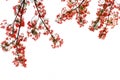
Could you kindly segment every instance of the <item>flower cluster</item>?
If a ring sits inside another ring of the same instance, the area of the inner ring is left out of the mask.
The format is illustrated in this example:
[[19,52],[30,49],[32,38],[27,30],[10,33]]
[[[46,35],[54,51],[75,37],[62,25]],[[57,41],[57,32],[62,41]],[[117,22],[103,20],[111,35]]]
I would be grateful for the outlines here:
[[40,36],[43,30],[43,34],[46,35],[50,35],[50,39],[48,39],[54,43],[51,46],[54,48],[60,47],[63,43],[63,39],[60,38],[58,34],[56,35],[53,34],[53,30],[50,29],[49,20],[47,19],[45,19],[46,12],[45,7],[42,2],[42,0],[34,0],[35,16],[33,17],[37,17],[37,19],[33,18],[31,19],[33,20],[28,21],[27,24],[27,36],[25,36],[25,33],[22,33],[21,30],[23,28],[26,26],[25,23],[24,19],[24,15],[27,9],[27,5],[31,5],[30,4],[29,0],[19,0],[17,5],[13,6],[13,7],[15,18],[12,24],[8,24],[7,21],[8,20],[2,20],[4,21],[0,24],[0,28],[5,29],[6,31],[6,36],[7,36],[5,40],[1,42],[1,46],[3,51],[11,51],[12,53],[15,57],[13,61],[13,62],[15,66],[19,66],[20,64],[25,67],[26,67],[26,63],[27,59],[25,57],[25,51],[26,47],[22,44],[25,42],[26,42],[28,37],[32,37],[32,39],[37,40]]
[[[87,21],[86,19],[85,19],[87,15],[88,13],[89,15],[89,10],[88,12],[87,7],[89,6],[89,2],[92,0],[66,0],[67,1],[68,10],[66,7],[62,8],[61,13],[57,15],[57,17],[56,21],[61,24],[62,22],[68,20],[72,19],[75,14],[76,16],[76,20],[80,27],[83,27],[85,23],[86,25]],[[65,1],[65,0],[61,0],[61,1]]]
[[106,0],[103,2],[100,1],[102,0],[99,0],[98,4],[99,2],[98,6],[101,8],[98,8],[97,14],[96,12],[97,17],[95,21],[92,21],[92,23],[90,27],[88,28],[92,31],[94,31],[100,29],[98,37],[101,39],[105,39],[105,37],[108,31],[108,28],[111,28],[109,27],[114,28],[114,25],[115,27],[118,23],[118,19],[120,18],[119,15],[119,10],[118,12],[119,8],[116,6],[118,6],[115,2],[115,0]]
[[15,60],[14,58],[13,62],[17,67],[20,63],[21,64],[25,67],[26,67],[26,63],[24,62],[26,62],[25,55],[25,47],[22,42],[26,42],[27,38],[28,37],[25,37],[23,33],[20,33],[21,28],[25,27],[25,22],[23,16],[25,14],[26,10],[26,5],[28,5],[29,1],[25,0],[22,1],[22,2],[14,6],[13,7],[14,12],[15,16],[15,18],[12,24],[8,24],[6,20],[4,20],[1,24],[1,28],[5,29],[6,31],[6,36],[7,36],[5,40],[1,42],[1,46],[3,51],[8,51],[12,50],[12,52],[15,57]]
[[[60,47],[63,43],[63,38],[62,40],[56,32],[55,34],[53,33],[55,31],[51,30],[51,28],[49,24],[49,20],[45,18],[46,12],[45,7],[42,2],[43,1],[38,0],[34,0],[34,2],[35,6],[34,4],[35,11],[34,15],[35,13],[35,15],[30,22],[29,20],[28,22],[27,25],[28,23],[27,31],[28,37],[32,37],[32,39],[37,40],[40,36],[41,34],[46,35],[50,35],[50,39],[48,40],[52,41],[53,44],[51,46],[54,48]],[[57,36],[55,35],[56,34],[57,34]]]

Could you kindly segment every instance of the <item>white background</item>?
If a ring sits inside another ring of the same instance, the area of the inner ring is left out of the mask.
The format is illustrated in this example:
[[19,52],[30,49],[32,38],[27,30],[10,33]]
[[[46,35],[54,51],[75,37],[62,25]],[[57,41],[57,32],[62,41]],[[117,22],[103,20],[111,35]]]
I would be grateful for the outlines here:
[[[49,37],[47,36],[41,36],[41,38],[37,41],[36,42],[30,39],[29,38],[27,43],[25,43],[26,47],[27,68],[24,68],[20,66],[19,67],[15,67],[12,63],[13,57],[13,55],[9,52],[6,53],[1,50],[0,51],[0,80],[120,80],[120,35],[119,26],[117,26],[113,29],[109,31],[105,40],[102,40],[98,39],[98,32],[90,32],[88,29],[90,23],[89,23],[82,28],[79,28],[74,18],[72,20],[64,22],[64,23],[60,25],[55,22],[56,15],[60,12],[62,7],[66,7],[65,6],[66,3],[61,3],[61,1],[59,0],[44,0],[44,3],[46,7],[47,12],[47,16],[46,17],[50,19],[50,24],[52,29],[56,32],[64,39],[64,43],[62,47],[57,49],[52,49],[50,46]],[[14,18],[12,7],[16,2],[17,4],[17,0],[10,0],[7,2],[3,1],[5,0],[0,0],[0,21],[4,20],[2,19],[7,19],[8,21],[12,23],[12,21]],[[97,0],[93,0],[90,4],[89,9],[92,15],[88,15],[87,20],[89,21],[94,20],[96,10],[97,6]],[[27,8],[29,9],[28,10],[25,16],[26,16],[26,20],[30,20],[33,15],[33,10],[32,6]],[[0,41],[4,40],[5,35],[5,31],[4,30],[0,30]]]

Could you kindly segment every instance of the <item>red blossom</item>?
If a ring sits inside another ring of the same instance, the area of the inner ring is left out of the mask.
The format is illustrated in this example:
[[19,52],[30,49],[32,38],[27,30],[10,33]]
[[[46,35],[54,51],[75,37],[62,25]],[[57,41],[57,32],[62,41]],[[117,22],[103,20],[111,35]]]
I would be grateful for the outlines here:
[[[100,3],[100,0],[97,2],[99,2],[98,6],[101,7],[97,9],[99,10],[96,12],[97,17],[95,21],[92,21],[92,23],[89,28],[91,31],[92,31],[104,28],[102,31],[101,29],[98,37],[101,39],[104,39],[105,38],[108,31],[107,32],[107,27],[108,29],[111,25],[111,29],[112,28],[118,24],[118,19],[120,18],[119,15],[119,11],[118,11],[119,9],[116,7],[114,7],[119,5],[115,4],[115,0],[105,0],[105,2],[104,3]],[[117,11],[116,9],[117,9],[118,9]]]
[[99,31],[99,33],[98,37],[101,39],[105,39],[106,35],[108,31],[107,27],[106,29],[105,27],[104,29]]
[[[66,7],[62,8],[61,13],[57,15],[57,17],[56,22],[60,23],[60,24],[64,21],[72,19],[73,16],[76,15],[76,20],[80,27],[83,27],[85,23],[86,24],[87,23],[86,19],[85,19],[87,15],[88,13],[89,15],[89,11],[87,9],[88,6],[90,1],[92,0],[73,0],[75,1],[70,0],[66,0],[67,1],[68,10]],[[62,1],[66,1],[64,0],[62,0]]]

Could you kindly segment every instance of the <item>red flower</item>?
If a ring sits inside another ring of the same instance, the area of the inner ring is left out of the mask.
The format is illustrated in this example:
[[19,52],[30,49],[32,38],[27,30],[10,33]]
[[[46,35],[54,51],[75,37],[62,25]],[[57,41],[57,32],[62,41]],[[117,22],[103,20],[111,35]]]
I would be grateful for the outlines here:
[[24,27],[25,23],[23,18],[21,21],[21,24],[20,25]]
[[89,30],[94,32],[95,28],[94,30],[94,27],[89,27]]
[[101,39],[105,39],[106,35],[108,31],[107,27],[106,29],[105,27],[104,29],[99,31],[99,33],[98,37]]

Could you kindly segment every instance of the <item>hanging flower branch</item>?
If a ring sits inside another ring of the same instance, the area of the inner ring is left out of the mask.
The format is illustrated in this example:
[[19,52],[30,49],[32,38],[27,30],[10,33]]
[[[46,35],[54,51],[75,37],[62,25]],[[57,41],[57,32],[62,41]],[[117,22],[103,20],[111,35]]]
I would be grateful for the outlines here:
[[[32,37],[32,39],[37,40],[40,36],[41,32],[40,31],[42,30],[44,35],[50,35],[50,39],[48,40],[52,41],[53,44],[51,46],[54,48],[60,47],[63,43],[63,39],[61,39],[57,33],[55,34],[54,35],[53,30],[50,29],[49,20],[47,19],[45,19],[46,12],[45,7],[42,3],[42,1],[38,0],[34,0],[34,5],[35,3],[34,8],[36,8],[35,12],[35,16],[34,17],[38,16],[37,17],[39,18],[35,19],[34,19],[30,21],[28,21],[28,29],[27,33],[29,37]],[[40,20],[40,23],[37,22]]]
[[26,4],[27,6],[29,2],[25,0],[22,1],[22,2],[17,5],[13,6],[14,14],[15,14],[15,18],[12,24],[7,24],[7,23],[5,19],[3,22],[4,23],[7,25],[1,25],[1,28],[4,28],[6,30],[6,34],[7,36],[5,40],[1,43],[2,50],[5,51],[10,51],[12,48],[12,52],[15,57],[13,61],[13,62],[17,67],[20,63],[21,64],[25,67],[26,67],[26,63],[24,62],[26,62],[25,55],[25,47],[22,42],[26,42],[27,38],[27,36],[26,38],[22,32],[20,35],[20,31],[24,26],[25,28],[25,22],[23,16],[25,14],[26,10]]
[[[56,22],[60,24],[64,21],[72,19],[75,14],[76,16],[76,20],[79,26],[81,27],[85,26],[83,25],[87,23],[87,20],[85,19],[87,15],[88,13],[89,15],[89,11],[87,10],[87,6],[88,7],[91,0],[66,0],[67,1],[67,9],[66,7],[62,8],[61,13],[57,15],[57,17]],[[61,0],[61,1],[65,1],[65,0]]]
[[108,34],[108,29],[109,27],[114,28],[117,24],[118,26],[118,19],[120,19],[119,14],[119,10],[120,10],[117,4],[115,4],[115,0],[105,0],[103,3],[103,5],[100,0],[99,1],[98,3],[100,4],[98,6],[101,8],[98,8],[97,14],[96,12],[97,17],[95,21],[92,21],[92,23],[90,27],[88,28],[92,31],[100,29],[98,37],[101,39],[105,39],[107,32]]
[[[15,57],[13,61],[13,64],[14,62],[15,66],[19,66],[19,64],[22,64],[22,66],[26,67],[26,61],[27,61],[25,57],[25,48],[27,48],[23,45],[24,44],[22,43],[27,41],[27,37],[26,37],[23,35],[25,34],[20,32],[22,28],[26,27],[24,19],[24,15],[27,9],[27,5],[31,5],[30,4],[29,0],[20,0],[18,4],[14,6],[13,7],[14,12],[15,16],[15,18],[12,24],[8,24],[6,20],[4,20],[1,24],[1,28],[6,30],[6,34],[7,36],[5,40],[1,42],[1,46],[3,51],[8,51],[12,50],[12,52]],[[50,35],[50,39],[48,40],[52,41],[52,48],[56,48],[61,47],[61,46],[63,43],[63,38],[62,40],[56,32],[54,35],[53,30],[50,29],[49,20],[47,19],[45,19],[46,12],[45,7],[42,2],[42,0],[34,0],[35,16],[33,17],[38,17],[37,21],[36,19],[31,19],[33,20],[28,21],[27,26],[27,33],[28,37],[32,37],[33,41],[34,40],[40,39],[39,38],[41,34],[46,35]],[[41,31],[42,29],[43,33]]]

